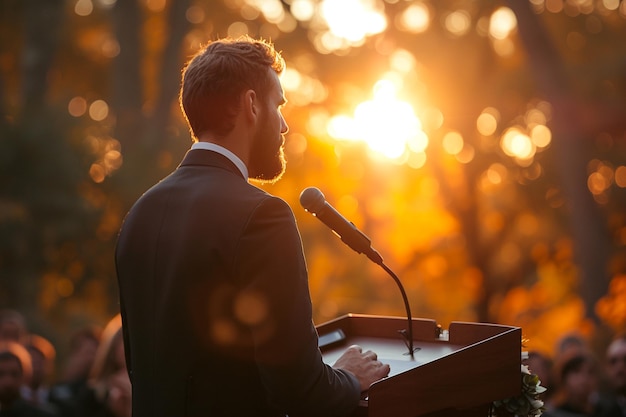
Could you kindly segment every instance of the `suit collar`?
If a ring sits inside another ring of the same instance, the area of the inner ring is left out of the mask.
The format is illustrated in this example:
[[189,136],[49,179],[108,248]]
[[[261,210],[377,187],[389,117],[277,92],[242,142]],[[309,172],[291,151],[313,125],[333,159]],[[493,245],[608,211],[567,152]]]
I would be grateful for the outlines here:
[[207,150],[214,151],[227,157],[230,161],[234,163],[241,172],[243,174],[244,178],[248,178],[248,171],[247,167],[243,161],[234,153],[230,150],[218,144],[209,142],[202,141],[194,142],[191,148],[192,150],[197,149],[203,149]]
[[237,166],[225,156],[214,151],[202,149],[190,149],[186,154],[178,167],[189,166],[208,166],[217,167],[231,171],[247,181],[247,180]]

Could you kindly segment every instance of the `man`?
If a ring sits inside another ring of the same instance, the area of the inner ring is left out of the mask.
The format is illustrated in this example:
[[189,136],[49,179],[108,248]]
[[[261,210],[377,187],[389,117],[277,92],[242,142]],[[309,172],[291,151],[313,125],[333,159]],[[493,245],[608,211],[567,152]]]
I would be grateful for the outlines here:
[[362,352],[358,346],[350,347],[332,368],[322,362],[312,316],[305,260],[294,216],[286,202],[252,185],[246,180],[277,181],[285,170],[284,136],[288,128],[280,110],[286,101],[278,76],[284,69],[284,60],[270,43],[245,37],[237,40],[225,39],[213,42],[198,52],[185,67],[179,99],[195,143],[175,171],[144,194],[129,212],[120,231],[116,257],[127,361],[133,387],[133,416],[289,416],[303,415],[326,416],[350,414],[370,384],[388,375],[389,366],[379,362],[374,351]]

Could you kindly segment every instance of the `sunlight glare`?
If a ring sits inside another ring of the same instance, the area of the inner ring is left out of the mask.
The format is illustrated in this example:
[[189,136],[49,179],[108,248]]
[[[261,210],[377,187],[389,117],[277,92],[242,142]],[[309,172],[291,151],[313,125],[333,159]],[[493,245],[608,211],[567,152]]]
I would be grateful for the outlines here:
[[360,104],[355,111],[355,120],[359,135],[368,145],[369,148],[391,159],[400,157],[403,153],[405,149],[406,140],[400,135],[391,134],[394,130],[391,125],[393,125],[392,118],[398,117],[407,110],[400,102],[390,108],[382,104],[382,101],[369,101]]
[[[318,107],[311,110],[307,119],[306,128],[307,132],[315,136],[325,136],[328,132],[328,125],[332,119],[325,108],[321,107]],[[334,137],[337,138],[342,138],[340,137]]]
[[409,138],[407,142],[407,145],[410,151],[414,153],[423,153],[428,146],[429,141],[426,133],[421,130],[416,133],[416,135]]
[[[386,18],[379,1],[374,0],[323,0],[321,7],[321,14],[328,26],[332,34],[350,42],[360,42],[367,36],[383,32],[387,26]],[[349,15],[349,19],[345,18]]]
[[438,108],[434,107],[428,107],[420,113],[419,118],[425,128],[422,130],[428,131],[435,130],[441,128],[444,122],[444,116],[442,112]]
[[363,140],[371,150],[391,159],[399,159],[406,153],[407,149],[416,153],[421,152],[428,146],[428,138],[422,130],[421,123],[410,104],[396,98],[396,86],[389,80],[379,80],[374,87],[374,96],[372,100],[360,103],[355,110],[353,119],[347,116],[336,116],[331,119],[327,126],[328,133],[334,138],[348,140]]
[[359,139],[356,135],[357,127],[354,119],[349,116],[345,115],[338,115],[331,118],[328,123],[327,128],[328,132],[333,138],[351,141],[355,141]]

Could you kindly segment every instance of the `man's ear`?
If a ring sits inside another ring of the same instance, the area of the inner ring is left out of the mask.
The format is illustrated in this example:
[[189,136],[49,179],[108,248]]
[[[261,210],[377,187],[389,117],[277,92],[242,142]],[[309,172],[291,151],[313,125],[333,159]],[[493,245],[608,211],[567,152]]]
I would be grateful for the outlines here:
[[258,116],[259,112],[259,105],[258,98],[254,90],[250,89],[245,92],[243,98],[243,105],[246,116],[248,118],[255,121]]

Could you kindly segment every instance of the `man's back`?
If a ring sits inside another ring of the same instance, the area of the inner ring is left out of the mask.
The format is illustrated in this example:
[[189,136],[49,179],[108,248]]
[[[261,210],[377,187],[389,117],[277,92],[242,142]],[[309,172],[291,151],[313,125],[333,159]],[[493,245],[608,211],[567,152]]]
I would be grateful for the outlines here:
[[[314,410],[318,402],[344,412],[354,400],[354,380],[344,373],[334,372],[321,362],[312,321],[305,262],[294,218],[286,203],[247,183],[232,164],[223,156],[210,151],[191,150],[177,170],[142,196],[129,213],[120,233],[116,255],[128,363],[133,384],[133,416],[284,415],[286,410]],[[324,384],[319,383],[320,378],[328,378]]]

